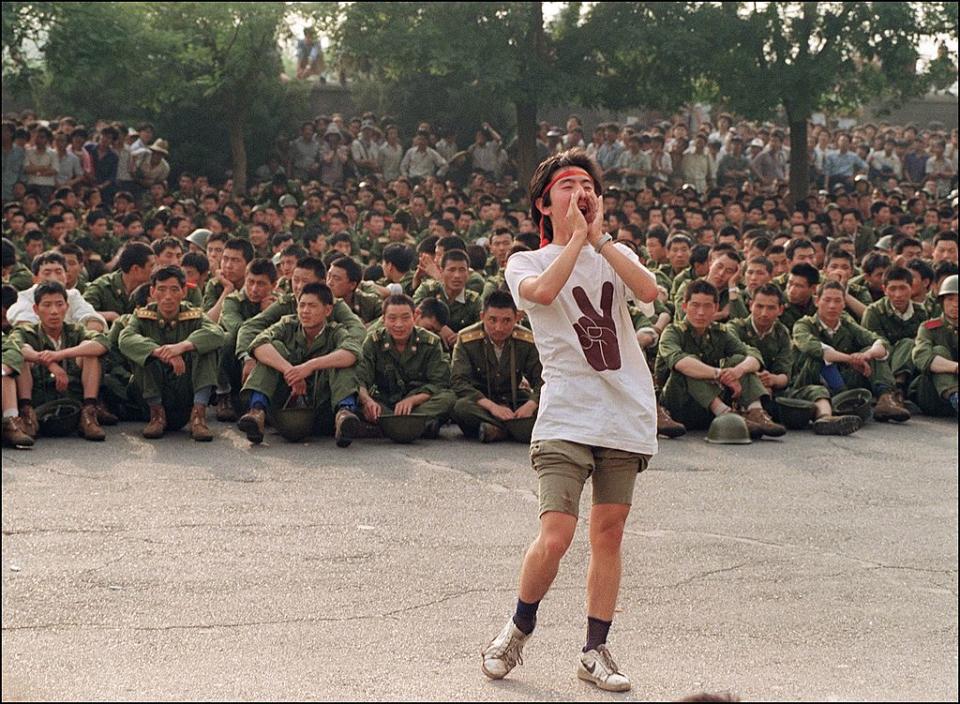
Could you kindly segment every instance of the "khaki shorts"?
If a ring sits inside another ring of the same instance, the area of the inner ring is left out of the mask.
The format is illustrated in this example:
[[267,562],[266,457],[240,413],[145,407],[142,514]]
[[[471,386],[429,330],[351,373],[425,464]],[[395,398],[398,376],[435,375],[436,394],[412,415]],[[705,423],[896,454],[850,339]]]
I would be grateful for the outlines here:
[[532,442],[530,449],[531,463],[539,478],[539,515],[552,511],[578,516],[581,493],[587,478],[592,476],[593,504],[622,504],[631,505],[637,474],[647,468],[650,456],[609,448],[595,447],[564,440],[542,440]]

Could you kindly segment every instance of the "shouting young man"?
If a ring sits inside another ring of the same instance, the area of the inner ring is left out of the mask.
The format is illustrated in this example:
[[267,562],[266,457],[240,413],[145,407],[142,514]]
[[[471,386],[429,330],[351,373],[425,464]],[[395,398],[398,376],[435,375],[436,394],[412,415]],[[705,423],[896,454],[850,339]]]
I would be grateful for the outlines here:
[[520,660],[522,648],[534,630],[538,608],[556,576],[561,559],[573,539],[579,515],[579,500],[586,478],[593,477],[593,503],[589,522],[591,554],[587,580],[587,639],[578,659],[578,676],[606,690],[627,691],[631,682],[614,661],[606,644],[616,604],[621,573],[621,542],[637,476],[657,450],[656,403],[651,375],[632,326],[627,300],[650,303],[658,296],[655,276],[641,264],[633,251],[602,232],[602,171],[583,151],[573,150],[542,161],[530,184],[532,220],[540,226],[542,243],[538,251],[517,253],[509,259],[505,278],[516,303],[529,317],[542,360],[544,383],[530,450],[532,465],[539,475],[540,529],[522,564],[516,613],[482,652],[482,671],[494,680],[505,677]]

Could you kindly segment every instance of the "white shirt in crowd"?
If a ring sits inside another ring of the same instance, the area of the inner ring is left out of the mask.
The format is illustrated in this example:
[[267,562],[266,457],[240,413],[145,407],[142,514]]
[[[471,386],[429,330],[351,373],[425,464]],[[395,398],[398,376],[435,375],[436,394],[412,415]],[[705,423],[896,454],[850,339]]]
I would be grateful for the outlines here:
[[[106,330],[107,325],[106,321],[81,294],[76,288],[67,289],[67,298],[68,308],[64,322],[82,324],[91,319],[100,321]],[[8,310],[7,317],[11,325],[22,323],[37,323],[39,319],[33,309],[34,305],[34,295],[37,284],[19,293],[17,300]]]
[[[37,148],[31,147],[27,147],[25,151],[25,158],[24,169],[28,166],[37,167],[42,167],[55,170],[54,172],[59,172],[59,157],[54,149],[47,147],[41,153]],[[57,175],[55,173],[51,175],[29,174],[26,177],[26,184],[36,186],[55,186]]]
[[[634,332],[626,302],[635,297],[608,262],[589,245],[583,246],[571,276],[551,305],[540,305],[523,298],[519,294],[520,283],[530,277],[541,275],[562,252],[563,246],[551,244],[536,251],[516,253],[509,258],[505,276],[514,299],[530,320],[543,368],[543,387],[532,441],[556,439],[650,455],[657,453],[656,404],[651,374]],[[639,265],[638,256],[624,245],[614,245]]]

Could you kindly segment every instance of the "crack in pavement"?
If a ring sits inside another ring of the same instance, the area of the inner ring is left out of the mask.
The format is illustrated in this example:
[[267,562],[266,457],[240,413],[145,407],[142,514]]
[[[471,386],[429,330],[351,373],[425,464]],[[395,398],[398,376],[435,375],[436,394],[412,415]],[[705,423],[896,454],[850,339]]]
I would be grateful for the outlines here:
[[498,493],[516,493],[528,498],[532,496],[535,500],[537,497],[537,493],[531,489],[514,488],[486,479],[484,479],[468,471],[430,459],[414,456],[408,453],[400,453],[414,464],[425,465],[458,474],[464,475],[472,479],[479,484],[483,485]]
[[727,567],[710,570],[696,574],[688,578],[672,584],[662,585],[650,585],[656,588],[677,588],[705,578],[714,575],[738,570],[749,565],[753,564],[753,560],[748,561]]
[[488,592],[513,591],[514,587],[504,588],[476,588],[458,591],[433,600],[378,614],[366,614],[337,617],[325,617],[313,616],[253,621],[243,621],[201,624],[177,624],[158,626],[130,626],[89,623],[57,622],[53,623],[19,626],[2,626],[2,632],[34,631],[76,629],[91,629],[146,632],[162,632],[169,631],[226,629],[278,625],[324,623],[338,623],[363,620],[395,619],[401,614],[441,603],[472,594]]

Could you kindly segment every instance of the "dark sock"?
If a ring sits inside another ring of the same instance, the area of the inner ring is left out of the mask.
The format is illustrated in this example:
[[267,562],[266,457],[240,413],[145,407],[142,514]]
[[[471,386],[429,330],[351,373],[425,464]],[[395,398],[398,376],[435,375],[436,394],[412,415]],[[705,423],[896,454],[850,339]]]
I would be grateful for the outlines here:
[[584,652],[595,649],[599,646],[606,643],[608,633],[613,621],[605,621],[588,616],[587,641],[583,651]]
[[518,599],[517,604],[516,611],[513,617],[513,621],[517,628],[526,635],[532,634],[536,624],[536,616],[540,601],[528,603]]
[[84,398],[83,401],[83,405],[92,405],[96,406],[98,402],[98,398]]

